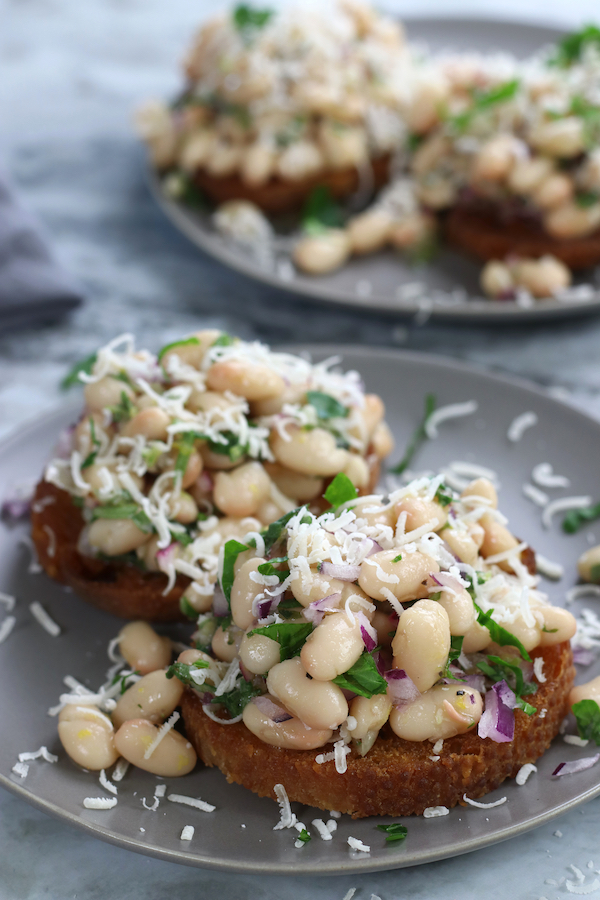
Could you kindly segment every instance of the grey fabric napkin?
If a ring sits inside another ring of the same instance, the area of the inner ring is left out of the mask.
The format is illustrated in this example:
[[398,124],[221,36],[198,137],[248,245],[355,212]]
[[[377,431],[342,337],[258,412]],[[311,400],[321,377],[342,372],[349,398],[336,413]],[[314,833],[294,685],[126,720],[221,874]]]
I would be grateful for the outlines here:
[[21,205],[5,173],[0,169],[0,333],[15,328],[53,321],[81,303],[81,290],[56,261],[40,226],[36,221]]

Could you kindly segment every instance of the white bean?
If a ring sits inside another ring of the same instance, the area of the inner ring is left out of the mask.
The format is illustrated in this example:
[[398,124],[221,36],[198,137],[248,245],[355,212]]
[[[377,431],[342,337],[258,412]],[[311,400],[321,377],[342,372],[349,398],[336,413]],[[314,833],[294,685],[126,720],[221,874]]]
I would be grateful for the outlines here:
[[350,453],[344,473],[358,489],[366,488],[370,482],[371,474],[367,463],[364,458],[355,453]]
[[233,626],[225,630],[220,625],[216,630],[213,636],[211,646],[213,654],[220,660],[230,663],[237,656],[242,637],[242,633],[239,628]]
[[119,650],[131,668],[138,671],[143,675],[164,668],[170,664],[172,653],[172,645],[169,638],[159,636],[148,623],[143,621],[135,621],[129,623],[122,628],[119,634]]
[[511,295],[515,288],[515,283],[510,269],[505,263],[495,260],[491,260],[485,264],[482,270],[480,278],[480,283],[482,288],[487,295],[493,298],[500,298]]
[[415,684],[418,690],[423,692],[431,688],[439,678],[446,664],[450,648],[450,626],[448,613],[440,604],[428,599],[422,599],[404,612],[400,618],[396,634],[392,642],[393,660],[394,668],[403,669]]
[[286,181],[300,181],[322,171],[325,162],[321,149],[313,142],[301,139],[288,145],[283,151],[277,161],[277,174]]
[[267,677],[267,686],[269,693],[279,699],[287,710],[312,729],[335,729],[348,717],[348,704],[341,689],[336,684],[309,679],[300,659],[295,657],[272,666]]
[[449,86],[446,79],[432,71],[423,76],[420,81],[415,85],[406,117],[409,130],[416,134],[423,134],[439,123],[441,114],[449,93]]
[[600,582],[600,544],[586,550],[579,558],[577,566],[580,577],[586,582],[596,583]]
[[447,518],[447,514],[444,508],[438,503],[434,501],[430,501],[420,497],[406,497],[394,505],[394,513],[397,519],[403,512],[407,513],[406,518],[405,531],[408,532],[418,528],[430,522],[434,523],[431,527],[432,531],[437,532],[446,524]]
[[488,501],[488,506],[493,509],[497,509],[498,503],[497,492],[492,482],[485,478],[477,478],[469,483],[463,490],[461,494],[461,498],[474,496],[483,498]]
[[337,447],[335,438],[330,432],[318,427],[311,430],[304,430],[297,426],[291,426],[286,429],[290,440],[286,440],[278,433],[274,433],[271,438],[271,448],[276,459],[280,464],[294,471],[304,474],[320,476],[331,476],[343,471],[348,462],[348,451]]
[[112,714],[114,726],[118,729],[126,720],[143,718],[155,723],[162,723],[175,709],[179,703],[183,692],[183,684],[176,678],[167,679],[164,670],[156,670],[143,677],[126,690],[117,701],[116,707]]
[[212,151],[205,164],[205,168],[208,174],[216,178],[224,178],[232,175],[238,171],[242,158],[243,146],[223,140],[216,139]]
[[203,168],[210,156],[213,150],[216,137],[215,133],[213,129],[205,129],[192,133],[185,141],[179,153],[179,163],[182,169],[186,172],[192,174],[198,169]]
[[324,120],[319,130],[319,142],[324,154],[327,165],[334,170],[339,170],[356,167],[357,168],[368,161],[368,155],[367,133],[362,126],[339,125]]
[[62,710],[58,725],[58,732],[59,738],[65,750],[74,762],[86,769],[96,771],[107,768],[115,763],[119,755],[114,743],[114,736],[112,722],[95,708],[90,711],[75,705],[69,705]]
[[572,708],[574,704],[586,699],[592,700],[600,705],[600,675],[588,682],[577,686],[572,689],[569,695],[569,704]]
[[216,474],[214,480],[214,501],[217,507],[227,515],[242,518],[246,516],[254,515],[263,502],[269,495],[271,481],[263,466],[258,461],[251,461],[237,467],[230,473],[221,471]]
[[581,207],[574,202],[570,202],[553,210],[544,217],[544,226],[551,236],[561,240],[573,239],[588,236],[597,230],[600,225],[600,202],[588,207]]
[[330,229],[320,234],[307,236],[300,239],[296,244],[293,250],[293,260],[299,269],[310,274],[325,274],[342,266],[347,260],[351,252],[350,239],[346,231],[339,229]]
[[293,471],[277,463],[265,463],[265,469],[271,479],[282,493],[286,496],[302,502],[314,499],[322,495],[324,487],[323,477],[308,475]]
[[504,181],[509,174],[516,160],[523,150],[523,143],[512,135],[500,134],[487,141],[476,154],[473,165],[472,175],[474,180]]
[[317,572],[312,572],[310,577],[300,575],[291,582],[290,588],[294,597],[303,607],[307,607],[311,603],[329,596],[332,594],[341,592],[344,586],[344,582],[330,577],[325,576]]
[[575,634],[577,628],[577,624],[573,615],[568,611],[561,608],[549,606],[541,606],[538,611],[541,615],[543,622],[539,643],[541,647],[551,646],[571,639]]
[[356,726],[351,733],[353,741],[359,742],[359,749],[362,755],[368,752],[375,741],[380,730],[388,719],[393,705],[386,694],[375,694],[369,698],[358,696],[351,701],[350,708],[350,715],[356,719]]
[[443,537],[452,552],[462,561],[470,565],[474,565],[478,557],[478,547],[468,532],[450,527],[444,530]]
[[[280,723],[276,723],[251,702],[243,710],[243,721],[247,728],[264,743],[284,749],[301,750],[314,750],[326,744],[332,736],[333,731],[327,728],[323,729],[311,728],[307,726],[299,719],[295,717]],[[277,703],[277,698],[268,698],[273,701]]]
[[552,256],[545,256],[538,260],[521,260],[515,263],[513,271],[517,284],[528,290],[534,297],[541,298],[552,297],[558,292],[569,286],[571,282],[571,272],[564,263]]
[[462,651],[466,654],[478,652],[485,649],[491,643],[491,639],[489,631],[486,627],[481,625],[476,621],[464,636],[462,647]]
[[543,122],[534,127],[529,134],[529,141],[534,148],[547,155],[559,158],[569,159],[579,155],[585,148],[583,122],[579,117],[569,117]]
[[522,196],[528,196],[534,193],[542,183],[554,170],[554,164],[549,158],[540,156],[536,157],[517,159],[508,177],[508,186],[513,193]]
[[[413,553],[399,553],[395,550],[376,552],[362,562],[358,581],[360,586],[368,596],[376,600],[382,601],[388,599],[381,589],[389,591],[401,602],[428,596],[428,589],[425,583],[430,574],[440,571],[436,561],[427,555],[417,551]],[[393,562],[398,556],[402,557],[397,562]]]
[[574,185],[572,179],[562,172],[554,172],[544,179],[531,196],[533,203],[544,211],[553,209],[571,201],[574,193]]
[[224,392],[229,391],[250,401],[265,399],[278,396],[284,389],[285,385],[281,376],[267,365],[253,362],[248,360],[232,358],[215,362],[208,371],[207,378],[207,386],[214,391]]
[[252,574],[257,573],[258,566],[265,563],[265,559],[260,557],[250,558],[243,563],[234,578],[231,594],[231,612],[234,623],[244,631],[251,626],[256,618],[252,612],[252,603],[258,595],[264,592],[264,586],[252,580]]
[[170,417],[165,411],[156,406],[153,406],[142,410],[135,415],[127,422],[124,425],[121,432],[124,437],[134,437],[140,434],[148,440],[155,440],[166,441],[168,436],[167,433],[167,427],[170,423]]
[[276,164],[277,156],[275,150],[265,142],[257,141],[246,149],[243,156],[241,164],[241,177],[243,182],[252,187],[258,187],[267,183],[273,174]]
[[104,519],[100,518],[91,523],[88,530],[88,542],[92,547],[108,556],[114,556],[124,554],[137,549],[149,540],[150,535],[140,529],[131,519]]
[[139,718],[126,721],[116,733],[114,739],[117,750],[127,761],[139,768],[162,777],[176,777],[188,774],[194,768],[197,758],[194,748],[180,733],[172,729],[166,734],[148,759],[145,759],[145,753],[157,736],[158,728],[146,719]]
[[[484,531],[484,538],[480,548],[480,554],[484,558],[511,550],[518,546],[518,542],[516,539],[505,526],[496,521],[490,513],[486,513],[480,518],[479,522]],[[507,561],[498,563],[499,566],[509,572],[513,572]]]
[[130,401],[133,401],[135,397],[134,391],[125,382],[111,375],[107,375],[97,381],[85,385],[84,392],[84,396],[87,408],[91,411],[101,412],[103,409],[118,405],[121,400],[121,395],[125,394]]
[[241,663],[252,673],[258,675],[265,675],[276,664],[280,661],[280,643],[265,635],[257,634],[249,636],[245,634],[242,639],[239,652]]
[[382,208],[373,208],[353,217],[349,221],[347,228],[352,251],[357,254],[368,254],[383,248],[387,244],[394,219],[390,212]]
[[353,622],[345,612],[328,614],[309,636],[302,648],[300,658],[305,670],[312,678],[322,682],[332,681],[337,676],[347,671],[360,657],[364,649],[359,620],[355,617]]
[[449,619],[451,635],[466,635],[470,630],[476,621],[477,615],[472,599],[468,592],[464,588],[455,593],[443,589],[437,601],[446,611]]
[[440,685],[432,688],[411,703],[392,710],[390,717],[390,724],[395,734],[404,740],[417,741],[446,739],[468,731],[480,720],[483,709],[482,698],[478,691],[466,686]]
[[388,425],[384,422],[380,422],[375,428],[371,440],[371,447],[374,453],[379,460],[386,458],[391,453],[394,448],[394,438]]

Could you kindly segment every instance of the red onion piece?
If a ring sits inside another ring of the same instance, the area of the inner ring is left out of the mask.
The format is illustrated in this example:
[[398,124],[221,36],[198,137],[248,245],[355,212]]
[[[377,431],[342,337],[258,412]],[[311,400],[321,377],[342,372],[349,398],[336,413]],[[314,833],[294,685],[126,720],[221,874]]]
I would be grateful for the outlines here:
[[439,586],[443,588],[447,588],[454,591],[458,594],[464,589],[455,577],[445,572],[430,573],[431,579]]
[[338,604],[341,599],[341,592],[336,592],[320,600],[310,603],[308,607],[304,609],[303,614],[305,618],[316,626],[322,621],[325,611],[332,611],[336,609]]
[[260,711],[275,723],[279,723],[287,721],[293,718],[287,711],[273,702],[270,698],[265,695],[261,695],[252,699],[252,701]]
[[579,647],[573,649],[573,660],[576,665],[589,666],[596,660],[597,656],[592,650]]
[[9,521],[15,522],[25,518],[30,514],[30,500],[15,497],[5,499],[0,510],[0,517]]
[[377,542],[373,539],[369,538],[370,539],[366,539],[371,543],[371,548],[367,554],[367,558],[375,553],[383,551],[383,547]]
[[353,582],[357,580],[360,574],[361,567],[347,564],[337,565],[325,560],[321,565],[320,571],[323,575],[347,582]]
[[158,550],[156,554],[156,558],[159,569],[166,574],[169,574],[169,568],[175,560],[178,543],[173,541],[168,547]]
[[485,693],[485,709],[479,723],[477,735],[483,739],[488,738],[499,743],[512,741],[514,737],[514,708],[517,698],[504,680],[493,685],[491,690]]
[[475,674],[471,675],[464,675],[461,680],[465,683],[470,687],[478,691],[479,693],[484,694],[485,692],[485,679],[483,675],[478,675]]
[[212,492],[214,485],[213,479],[211,477],[206,471],[203,471],[199,477],[197,483],[201,491],[208,494]]
[[384,676],[388,684],[388,693],[394,706],[398,707],[412,702],[420,696],[420,693],[413,681],[403,669],[391,669],[385,673]]
[[218,617],[228,616],[230,612],[229,606],[225,597],[221,590],[217,587],[214,594],[212,606],[214,615]]
[[360,625],[361,634],[365,648],[369,652],[373,651],[378,643],[376,630],[371,624],[363,612],[359,611],[356,615]]
[[569,762],[560,763],[552,773],[552,777],[560,777],[564,775],[576,773],[590,768],[596,764],[600,758],[600,752],[594,756],[582,758]]

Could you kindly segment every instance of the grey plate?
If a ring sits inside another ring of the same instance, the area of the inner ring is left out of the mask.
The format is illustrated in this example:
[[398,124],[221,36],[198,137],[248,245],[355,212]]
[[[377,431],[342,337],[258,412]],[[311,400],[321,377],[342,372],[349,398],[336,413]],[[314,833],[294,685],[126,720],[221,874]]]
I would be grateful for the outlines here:
[[[84,797],[106,795],[93,774],[82,772],[68,760],[57,741],[56,722],[45,715],[61,693],[63,675],[70,674],[95,687],[101,683],[108,664],[105,652],[108,640],[117,634],[121,621],[85,605],[41,574],[28,574],[29,551],[20,543],[26,528],[11,528],[0,523],[0,589],[17,596],[17,627],[0,649],[0,721],[4,722],[0,750],[0,783],[40,808],[119,846],[174,861],[235,871],[313,873],[380,870],[417,864],[463,853],[520,834],[599,794],[599,768],[551,781],[550,774],[559,762],[590,754],[557,741],[539,763],[539,772],[522,788],[511,781],[486,799],[509,798],[503,806],[488,811],[458,808],[442,819],[407,818],[409,836],[404,845],[387,847],[374,819],[352,821],[345,815],[333,840],[324,844],[313,831],[312,842],[296,851],[292,831],[272,831],[279,815],[275,803],[228,783],[218,771],[201,769],[168,785],[168,790],[204,799],[217,805],[216,813],[208,814],[162,801],[157,812],[147,812],[141,803],[144,796],[151,804],[156,778],[132,769],[119,787],[119,804],[111,811],[84,810]],[[576,557],[588,545],[585,532],[568,538],[557,530],[543,531],[538,510],[522,496],[521,488],[536,463],[549,460],[558,472],[571,476],[573,495],[596,491],[600,478],[597,449],[600,444],[600,424],[529,386],[456,363],[420,355],[362,348],[312,347],[315,360],[340,352],[345,367],[361,370],[368,388],[382,395],[400,453],[422,412],[424,393],[435,391],[439,404],[476,399],[480,410],[473,416],[441,426],[441,437],[423,447],[418,460],[419,468],[434,468],[460,458],[496,468],[502,483],[501,504],[516,531],[549,558],[564,562],[567,574],[560,585],[547,585],[552,600],[561,604],[566,589],[574,583]],[[0,499],[10,488],[39,474],[59,431],[76,418],[80,404],[71,404],[30,424],[0,448]],[[34,761],[24,782],[10,772],[19,752],[38,749],[43,743],[60,757],[57,765]],[[505,431],[514,417],[526,410],[536,411],[540,421],[516,445],[508,443]],[[63,635],[54,640],[32,619],[27,604],[39,599],[63,629]],[[372,846],[371,856],[352,859],[346,841],[349,834]],[[310,827],[311,820],[323,813],[294,805],[300,819]],[[178,839],[184,824],[194,824],[197,831],[191,844]],[[187,629],[169,629],[169,634],[183,638]],[[587,669],[585,680],[597,673]]]
[[[167,197],[155,175],[150,174],[150,183],[155,199],[175,226],[200,248],[229,267],[257,280],[293,293],[344,306],[377,311],[398,317],[414,314],[452,320],[504,322],[549,319],[596,313],[600,310],[600,293],[590,299],[565,302],[553,300],[538,301],[529,309],[512,302],[482,299],[479,284],[480,265],[446,248],[442,249],[433,263],[426,266],[412,267],[391,250],[352,260],[340,270],[327,276],[311,277],[293,271],[287,251],[276,252],[271,259],[260,261],[246,249],[222,238],[213,228],[208,214],[195,212]],[[561,37],[563,33],[557,29],[528,24],[479,19],[408,18],[404,20],[410,40],[425,42],[434,49],[493,51],[507,51],[522,57]],[[432,303],[400,298],[397,292],[402,286],[416,282],[426,285],[425,297],[434,299]],[[457,290],[450,303],[447,296]]]

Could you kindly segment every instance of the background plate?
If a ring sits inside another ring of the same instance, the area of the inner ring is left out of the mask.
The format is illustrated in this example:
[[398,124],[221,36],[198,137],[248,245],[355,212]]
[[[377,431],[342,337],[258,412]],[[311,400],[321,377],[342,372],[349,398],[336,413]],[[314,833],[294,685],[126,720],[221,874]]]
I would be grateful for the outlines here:
[[[85,605],[44,575],[28,573],[30,554],[22,542],[27,529],[0,524],[0,590],[17,596],[17,627],[0,649],[0,720],[4,723],[0,754],[0,784],[40,808],[119,846],[174,861],[229,870],[304,874],[380,870],[417,864],[463,853],[514,836],[544,822],[600,793],[599,772],[596,768],[554,781],[549,776],[559,762],[590,754],[557,740],[539,764],[539,770],[523,788],[509,781],[485,800],[508,796],[508,803],[489,811],[458,807],[441,819],[405,818],[410,834],[403,845],[387,847],[374,819],[353,821],[344,815],[332,842],[323,843],[313,830],[313,840],[299,851],[294,848],[294,832],[272,830],[279,817],[274,801],[261,799],[237,785],[229,785],[218,771],[199,768],[188,776],[168,782],[168,790],[211,801],[218,809],[210,815],[163,800],[155,813],[144,809],[142,797],[151,804],[157,778],[139,770],[131,770],[120,785],[118,806],[108,811],[84,810],[83,798],[107,795],[93,774],[80,770],[68,760],[56,737],[56,720],[46,717],[47,708],[57,702],[66,673],[95,688],[101,683],[108,665],[106,646],[123,622]],[[502,485],[500,505],[517,532],[548,557],[563,562],[567,574],[561,583],[543,585],[558,605],[574,582],[576,558],[589,543],[586,531],[569,538],[557,529],[542,530],[539,511],[520,492],[534,465],[545,460],[572,479],[568,494],[594,493],[599,482],[600,424],[529,386],[448,361],[415,354],[357,348],[313,347],[315,360],[340,352],[344,367],[360,369],[369,390],[379,392],[387,405],[387,418],[397,438],[397,458],[422,414],[424,393],[434,391],[440,404],[476,399],[480,408],[475,415],[443,424],[439,439],[425,444],[417,461],[419,469],[438,467],[458,458],[496,468]],[[78,417],[79,401],[35,421],[0,447],[0,497],[41,471],[60,430]],[[60,757],[57,765],[34,761],[25,782],[11,772],[19,752],[36,749],[44,744]],[[64,630],[60,638],[50,638],[32,618],[27,605],[39,599]],[[540,420],[516,445],[505,438],[509,423],[524,410],[535,410]],[[370,856],[351,857],[346,841],[349,834],[372,846]],[[307,824],[323,813],[293,804],[299,818]],[[183,825],[194,824],[197,830],[192,843],[179,842]],[[190,629],[183,626],[162,630],[183,639]],[[597,674],[598,667],[586,669],[582,681]]]
[[[151,172],[150,185],[155,198],[172,223],[200,248],[229,267],[257,280],[293,293],[328,302],[400,316],[419,313],[437,318],[476,321],[520,321],[556,318],[600,311],[600,293],[591,299],[563,302],[552,300],[538,301],[528,309],[512,301],[492,301],[482,298],[479,283],[480,264],[448,249],[442,249],[433,262],[425,266],[411,266],[392,250],[353,259],[340,270],[327,276],[311,277],[294,271],[287,251],[276,252],[271,259],[259,260],[246,249],[223,238],[212,227],[209,214],[197,212],[168,198],[163,191],[159,179]],[[404,20],[410,41],[424,41],[435,50],[507,51],[519,57],[523,57],[560,38],[564,33],[555,28],[493,20],[408,18]],[[417,283],[425,285],[423,299],[403,297],[402,286]]]

